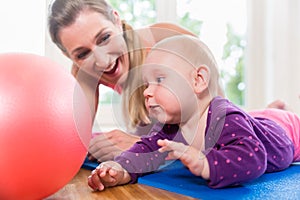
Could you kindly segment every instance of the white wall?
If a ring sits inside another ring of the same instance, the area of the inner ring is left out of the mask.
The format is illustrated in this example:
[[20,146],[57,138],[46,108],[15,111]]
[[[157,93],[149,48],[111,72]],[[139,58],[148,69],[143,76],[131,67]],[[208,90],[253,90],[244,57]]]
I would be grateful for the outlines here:
[[0,24],[1,28],[0,35],[0,53],[9,52],[21,52],[32,53],[40,55],[44,55],[45,45],[44,41],[45,29],[45,1],[37,0],[8,0],[10,1],[1,2],[0,11]]
[[[70,71],[71,69],[72,62],[65,56],[63,55],[61,51],[51,40],[48,29],[48,28],[47,24],[45,27],[46,33],[44,36],[45,50],[45,56],[62,65],[65,70]],[[48,10],[49,5],[52,0],[46,0],[46,12],[45,16],[49,16],[48,15]],[[48,17],[44,17],[46,18]]]
[[249,4],[248,36],[247,57],[246,67],[247,89],[247,104],[248,108],[260,108],[275,99],[281,99],[285,101],[299,114],[300,112],[300,100],[298,97],[300,94],[300,12],[300,1],[296,0],[251,0]]
[[0,10],[0,24],[1,28],[0,35],[0,53],[14,52],[18,52],[31,53],[44,56],[44,55],[64,66],[66,70],[70,70],[71,63],[60,51],[51,41],[48,33],[47,24],[47,17],[48,5],[50,2],[50,0],[12,0],[8,1],[5,1],[5,3],[1,3]]
[[155,1],[156,5],[157,12],[156,15],[156,20],[160,22],[171,22],[176,23],[177,19],[177,12],[176,14],[177,8],[177,4],[176,0],[157,0]]

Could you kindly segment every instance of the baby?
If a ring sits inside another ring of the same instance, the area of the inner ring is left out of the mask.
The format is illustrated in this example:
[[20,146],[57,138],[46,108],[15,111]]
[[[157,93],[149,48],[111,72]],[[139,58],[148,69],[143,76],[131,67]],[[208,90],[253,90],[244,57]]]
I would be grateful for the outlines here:
[[198,39],[187,36],[176,36],[163,40],[154,46],[150,52],[142,69],[144,81],[147,87],[144,92],[146,106],[150,115],[159,121],[153,128],[150,135],[142,137],[140,141],[112,161],[101,163],[92,173],[88,180],[89,186],[95,190],[102,190],[108,187],[136,182],[138,177],[158,169],[167,160],[179,159],[196,177],[206,179],[209,187],[216,188],[238,185],[256,178],[267,172],[276,172],[289,167],[292,162],[300,160],[299,138],[300,134],[300,118],[293,113],[285,110],[268,108],[264,110],[247,113],[224,98],[217,96],[218,76],[217,65],[213,56],[207,46]]

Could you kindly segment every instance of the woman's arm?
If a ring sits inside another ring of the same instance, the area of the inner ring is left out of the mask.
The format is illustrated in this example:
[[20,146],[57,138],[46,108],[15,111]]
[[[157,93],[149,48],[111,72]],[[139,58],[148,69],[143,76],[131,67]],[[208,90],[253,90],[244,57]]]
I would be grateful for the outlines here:
[[113,160],[116,156],[120,155],[122,151],[124,151],[128,149],[132,146],[138,141],[140,140],[140,137],[132,135],[116,129],[108,132],[93,134],[96,136],[92,138],[92,139],[89,145],[89,155],[88,155],[90,160],[97,160],[98,162],[102,162],[110,160]]
[[86,73],[82,70],[81,71],[77,65],[73,63],[71,70],[71,73],[75,78],[79,84],[86,96],[88,102],[90,106],[92,118],[94,120],[98,108],[99,94],[99,85],[98,80],[93,77],[92,77]]
[[[88,156],[90,160],[96,160],[100,162],[108,161],[109,160],[113,160],[115,156],[119,155],[121,152],[131,147],[136,141],[140,140],[140,138],[134,135],[129,134],[120,130],[114,130],[106,132],[99,134],[95,134],[90,143],[89,148],[89,152]],[[99,94],[99,82],[88,74],[81,70],[74,64],[73,64],[71,73],[77,80],[84,92],[86,96],[91,109],[91,113],[94,120],[95,118],[98,108]]]

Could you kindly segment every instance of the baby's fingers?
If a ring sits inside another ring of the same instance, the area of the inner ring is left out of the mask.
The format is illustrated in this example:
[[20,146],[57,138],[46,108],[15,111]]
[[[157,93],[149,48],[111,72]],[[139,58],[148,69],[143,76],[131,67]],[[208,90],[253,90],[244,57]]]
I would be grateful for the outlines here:
[[107,166],[101,164],[98,166],[97,167],[93,172],[95,171],[100,177],[104,177],[107,173],[109,169]]
[[166,139],[164,140],[158,140],[157,143],[159,146],[162,146],[161,150],[166,151],[182,151],[186,149],[186,146],[184,144],[172,141],[170,141]]
[[101,181],[99,176],[98,175],[97,170],[93,170],[91,175],[88,178],[88,185],[95,191],[100,190],[100,191],[104,190],[104,186]]
[[96,184],[94,184],[94,182],[92,180],[92,176],[91,174],[88,178],[88,183],[89,187],[91,187],[94,191],[98,190],[98,188]]
[[170,141],[166,139],[162,140],[161,139],[157,141],[157,143],[160,147],[161,145],[161,147],[158,151],[162,153],[163,152],[170,151],[174,150],[170,147]]

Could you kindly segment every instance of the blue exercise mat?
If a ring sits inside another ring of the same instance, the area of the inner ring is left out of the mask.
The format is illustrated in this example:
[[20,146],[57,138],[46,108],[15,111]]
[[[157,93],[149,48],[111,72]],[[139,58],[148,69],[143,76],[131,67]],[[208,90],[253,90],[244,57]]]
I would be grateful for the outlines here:
[[243,199],[300,199],[300,166],[294,165],[283,171],[274,173],[265,174],[257,179],[237,187],[226,188],[222,189],[212,189],[207,186],[205,180],[196,177],[179,161],[177,161],[160,170],[159,172],[150,174],[143,177],[139,178],[139,183],[178,193],[189,196],[202,199]]
[[[172,163],[161,168],[158,172],[149,174],[139,178],[138,183],[147,185],[169,191],[200,199],[214,199],[212,200],[225,199],[274,199],[300,199],[300,167],[299,163],[291,166],[286,170],[279,172],[265,174],[254,180],[237,187],[218,189],[213,189],[209,188],[204,180],[200,178],[196,178],[179,160]],[[92,170],[99,164],[91,161],[86,160],[82,167]]]
[[86,157],[84,162],[81,167],[82,168],[90,170],[94,170],[99,164],[99,163],[92,161],[91,161]]

